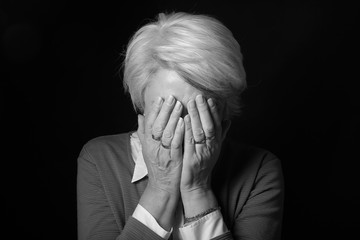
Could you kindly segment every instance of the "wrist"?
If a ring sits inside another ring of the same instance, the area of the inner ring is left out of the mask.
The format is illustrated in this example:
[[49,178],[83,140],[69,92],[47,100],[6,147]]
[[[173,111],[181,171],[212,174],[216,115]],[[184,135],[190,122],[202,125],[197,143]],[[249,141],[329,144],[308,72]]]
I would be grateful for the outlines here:
[[214,208],[218,206],[218,203],[216,198],[212,190],[213,189],[205,188],[200,188],[202,189],[197,189],[190,191],[181,191],[181,195],[182,201],[184,208],[185,217],[191,217],[199,214],[209,209]]
[[148,184],[142,195],[142,196],[139,202],[142,206],[147,206],[151,205],[154,208],[159,209],[163,209],[164,206],[169,205],[177,204],[180,197],[180,192],[176,193],[177,192],[171,192],[155,187],[150,184]]
[[153,193],[154,194],[166,197],[174,197],[178,198],[180,195],[180,187],[175,185],[169,186],[165,186],[156,184],[149,181],[147,185],[146,190]]
[[176,194],[168,192],[168,191],[157,188],[148,184],[139,202],[139,204],[149,212],[156,220],[161,227],[167,231],[170,231],[174,220],[173,215],[174,217],[176,209],[179,200],[180,194]]

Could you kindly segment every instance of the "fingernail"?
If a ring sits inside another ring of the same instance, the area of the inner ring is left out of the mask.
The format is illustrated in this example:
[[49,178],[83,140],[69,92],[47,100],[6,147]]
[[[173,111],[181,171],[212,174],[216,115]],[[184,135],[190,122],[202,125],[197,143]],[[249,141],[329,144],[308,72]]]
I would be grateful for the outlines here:
[[182,105],[180,101],[177,101],[175,107],[175,109],[179,111],[181,109]]
[[173,104],[175,99],[174,98],[172,95],[170,95],[167,100],[167,102],[170,106],[171,105]]
[[178,121],[178,126],[181,127],[182,127],[183,123],[184,125],[184,120],[180,117]]
[[189,123],[190,123],[190,116],[187,114],[184,118],[184,122]]
[[194,100],[190,100],[188,103],[188,108],[191,109],[195,109],[196,108],[195,103],[195,101]]
[[213,99],[211,98],[209,98],[208,101],[209,106],[211,107],[215,107],[215,103]]
[[159,105],[162,103],[163,99],[160,97],[158,97],[155,102],[158,106]]
[[197,102],[202,104],[203,102],[204,104],[204,99],[202,95],[198,95],[197,94],[196,99]]

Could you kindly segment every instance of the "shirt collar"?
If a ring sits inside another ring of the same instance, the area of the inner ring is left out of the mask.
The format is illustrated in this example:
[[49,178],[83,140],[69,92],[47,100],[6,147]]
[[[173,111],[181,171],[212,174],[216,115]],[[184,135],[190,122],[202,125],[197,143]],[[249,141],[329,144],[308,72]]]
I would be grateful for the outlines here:
[[131,183],[133,183],[147,176],[148,172],[145,162],[143,157],[141,144],[140,140],[136,131],[130,135],[131,152],[132,158],[135,164],[134,172],[133,174]]

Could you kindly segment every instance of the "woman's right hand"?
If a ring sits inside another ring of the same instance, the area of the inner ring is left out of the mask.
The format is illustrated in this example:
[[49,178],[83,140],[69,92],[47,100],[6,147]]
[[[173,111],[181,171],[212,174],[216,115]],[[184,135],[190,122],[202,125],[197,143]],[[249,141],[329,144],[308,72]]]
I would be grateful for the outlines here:
[[172,96],[169,96],[164,103],[160,97],[151,105],[151,110],[147,112],[146,116],[138,115],[138,135],[141,142],[143,155],[148,171],[148,184],[140,200],[140,204],[154,217],[163,228],[168,229],[172,227],[173,218],[180,195],[180,186],[182,167],[182,154],[183,156],[182,146],[184,135],[184,123],[181,117],[182,109],[182,104]]
[[182,146],[184,134],[184,126],[183,119],[180,117],[182,112],[182,104],[172,96],[169,96],[165,102],[160,97],[153,103],[152,108],[148,115],[145,117],[139,114],[138,121],[139,126],[138,133],[142,146],[142,151],[145,162],[148,169],[149,184],[152,187],[174,194],[179,191],[180,182],[182,167]]

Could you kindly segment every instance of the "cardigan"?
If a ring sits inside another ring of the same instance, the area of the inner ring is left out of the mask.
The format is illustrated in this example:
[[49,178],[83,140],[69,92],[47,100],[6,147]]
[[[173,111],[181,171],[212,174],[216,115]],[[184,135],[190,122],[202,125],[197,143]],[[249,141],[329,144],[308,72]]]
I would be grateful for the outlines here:
[[[84,145],[78,157],[77,192],[78,220],[78,239],[101,239],[105,240],[136,239],[163,239],[132,216],[141,196],[147,185],[148,177],[131,184],[135,164],[131,157],[130,133],[123,133],[114,135],[102,136],[91,140]],[[221,212],[229,231],[213,239],[280,239],[282,219],[284,186],[280,160],[270,152],[262,149],[238,143],[228,139],[224,141],[219,159],[214,168],[212,175],[212,188],[221,208]]]

